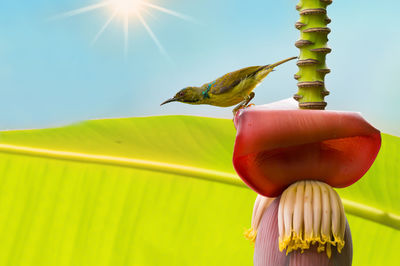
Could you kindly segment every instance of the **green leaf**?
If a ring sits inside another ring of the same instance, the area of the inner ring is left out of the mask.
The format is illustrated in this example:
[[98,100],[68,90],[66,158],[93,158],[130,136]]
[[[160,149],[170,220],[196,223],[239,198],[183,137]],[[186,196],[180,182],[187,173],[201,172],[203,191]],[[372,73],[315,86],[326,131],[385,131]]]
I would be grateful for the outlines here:
[[[243,237],[243,230],[250,225],[251,213],[256,194],[245,186],[235,174],[231,162],[235,133],[231,120],[178,116],[95,120],[61,128],[0,132],[0,236],[0,265],[251,265],[253,248]],[[400,238],[399,213],[400,138],[384,135],[382,149],[376,162],[366,176],[349,188],[339,190],[344,200],[353,237],[354,251],[354,265],[397,265],[400,255],[396,248]]]

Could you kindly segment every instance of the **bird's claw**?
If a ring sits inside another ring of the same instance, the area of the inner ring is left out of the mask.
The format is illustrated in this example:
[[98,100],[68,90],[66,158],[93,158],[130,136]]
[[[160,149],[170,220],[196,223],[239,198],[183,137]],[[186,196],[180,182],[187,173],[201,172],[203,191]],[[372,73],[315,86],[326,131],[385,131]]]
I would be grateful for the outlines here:
[[248,108],[256,105],[252,103],[250,104],[244,105],[240,105],[234,108],[233,111],[232,110],[234,117],[238,111],[242,109]]
[[233,109],[233,115],[235,116],[238,110],[239,111],[241,109],[250,107],[254,105],[255,104],[249,104],[250,101],[254,98],[255,94],[256,93],[252,92],[246,97],[246,99]]

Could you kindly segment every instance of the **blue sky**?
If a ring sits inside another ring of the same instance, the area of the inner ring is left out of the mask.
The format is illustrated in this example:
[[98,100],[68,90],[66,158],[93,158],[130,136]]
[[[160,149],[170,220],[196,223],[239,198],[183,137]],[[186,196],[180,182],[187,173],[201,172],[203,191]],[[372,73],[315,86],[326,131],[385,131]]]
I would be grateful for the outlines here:
[[[288,57],[298,55],[298,49],[293,46],[300,33],[292,26],[299,17],[294,7],[297,1],[242,0],[152,0],[148,1],[195,18],[197,23],[188,22],[155,10],[142,14],[172,60],[163,56],[138,20],[132,17],[129,26],[128,54],[124,55],[124,39],[122,19],[117,17],[109,26],[95,44],[90,43],[112,12],[106,8],[64,19],[48,20],[55,15],[99,2],[95,0],[41,0],[25,1],[1,1],[0,11],[0,129],[35,128],[58,126],[88,119],[118,117],[180,114],[222,117],[231,117],[231,109],[206,106],[194,106],[174,103],[160,107],[162,101],[174,95],[177,90],[190,85],[201,85],[226,73],[246,66],[267,64]],[[400,2],[394,0],[365,2],[360,0],[347,1],[335,1],[328,9],[328,15],[332,19],[329,46],[334,50],[328,56],[327,65],[333,72],[326,77],[326,85],[332,94],[327,97],[328,109],[361,111],[367,119],[384,132],[400,135],[400,28],[400,19],[397,13],[400,8]],[[293,75],[297,70],[295,63],[291,62],[279,67],[257,88],[254,103],[262,104],[290,97],[298,90]]]

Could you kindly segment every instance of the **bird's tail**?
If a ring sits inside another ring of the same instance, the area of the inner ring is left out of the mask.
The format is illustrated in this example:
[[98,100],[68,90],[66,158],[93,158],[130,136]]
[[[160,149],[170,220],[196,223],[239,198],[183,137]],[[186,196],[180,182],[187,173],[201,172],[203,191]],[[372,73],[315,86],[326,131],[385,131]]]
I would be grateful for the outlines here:
[[269,65],[266,66],[269,68],[275,68],[275,67],[291,60],[299,58],[297,57],[291,57],[286,59],[285,59]]

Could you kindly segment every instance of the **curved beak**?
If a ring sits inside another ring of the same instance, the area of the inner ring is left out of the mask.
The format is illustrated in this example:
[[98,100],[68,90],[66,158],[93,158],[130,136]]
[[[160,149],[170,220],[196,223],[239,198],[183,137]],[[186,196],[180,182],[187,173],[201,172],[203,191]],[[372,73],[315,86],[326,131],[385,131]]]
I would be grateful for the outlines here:
[[174,97],[172,98],[171,98],[167,100],[160,104],[160,106],[161,106],[167,103],[173,102],[178,100],[178,99]]
[[299,57],[292,57],[285,59],[275,63],[269,65],[268,68],[273,68],[284,63],[294,59],[296,59]]

